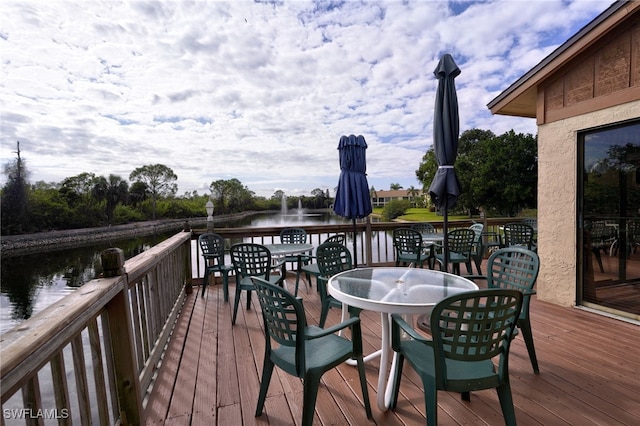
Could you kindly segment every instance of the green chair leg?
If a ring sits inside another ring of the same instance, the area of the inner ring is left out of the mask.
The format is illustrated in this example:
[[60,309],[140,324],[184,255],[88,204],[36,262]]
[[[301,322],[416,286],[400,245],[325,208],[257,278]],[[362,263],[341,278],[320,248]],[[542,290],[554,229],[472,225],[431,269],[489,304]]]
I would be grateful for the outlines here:
[[227,270],[223,270],[222,273],[223,286],[224,302],[228,302],[229,295],[228,284],[228,275],[229,271]]
[[539,374],[539,368],[533,340],[531,325],[528,320],[518,320],[518,327],[521,329],[523,336],[534,372],[535,374]]
[[516,421],[515,411],[509,381],[507,381],[500,386],[496,388],[504,418],[506,426],[516,426],[517,422]]
[[274,363],[266,356],[263,363],[263,370],[259,394],[258,402],[255,414],[256,417],[260,416],[262,413],[268,389],[273,371],[274,367]]
[[206,287],[208,283],[208,279],[209,271],[206,267],[205,270],[205,271],[202,284],[202,296],[204,299]]

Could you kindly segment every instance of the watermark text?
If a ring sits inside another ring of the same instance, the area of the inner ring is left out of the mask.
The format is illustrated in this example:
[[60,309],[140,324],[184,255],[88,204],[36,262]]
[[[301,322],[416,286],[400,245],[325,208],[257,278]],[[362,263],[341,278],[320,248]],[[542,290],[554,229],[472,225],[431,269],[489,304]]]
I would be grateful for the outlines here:
[[70,415],[69,409],[65,408],[61,409],[43,409],[21,408],[6,408],[2,410],[4,419],[17,419],[21,420],[28,419],[68,419]]

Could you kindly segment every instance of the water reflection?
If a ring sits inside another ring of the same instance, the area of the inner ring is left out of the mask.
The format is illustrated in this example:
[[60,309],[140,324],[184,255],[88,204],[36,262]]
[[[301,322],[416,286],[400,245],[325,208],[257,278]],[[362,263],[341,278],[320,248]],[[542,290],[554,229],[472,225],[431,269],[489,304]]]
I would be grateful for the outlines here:
[[0,283],[0,334],[48,306],[102,273],[100,253],[110,247],[119,247],[123,249],[126,258],[130,258],[144,251],[176,232],[171,232],[150,236],[124,240],[117,240],[63,250],[50,250],[40,253],[15,256],[3,256],[1,262],[2,273]]
[[[94,278],[102,272],[101,268],[100,253],[109,247],[118,247],[122,249],[127,259],[135,256],[173,235],[175,230],[156,235],[103,242],[76,248],[57,250],[49,250],[43,253],[13,256],[3,256],[1,261],[0,312],[0,334],[5,332]],[[294,210],[285,215],[269,213],[257,215],[220,224],[216,223],[216,227],[259,227],[278,226],[284,224],[295,226],[345,223],[345,219],[328,213],[299,212]]]
[[222,227],[231,227],[235,228],[248,227],[264,227],[285,225],[296,226],[308,226],[328,224],[334,224],[351,223],[347,220],[334,214],[326,213],[307,212],[306,210],[295,210],[289,210],[284,213],[274,215],[273,213],[258,214],[250,217],[226,222]]

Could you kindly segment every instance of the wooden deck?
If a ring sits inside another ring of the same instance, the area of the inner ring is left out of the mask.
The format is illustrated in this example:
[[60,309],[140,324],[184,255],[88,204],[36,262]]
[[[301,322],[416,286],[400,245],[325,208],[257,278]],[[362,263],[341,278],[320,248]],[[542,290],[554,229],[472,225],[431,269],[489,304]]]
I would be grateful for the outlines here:
[[[241,303],[236,326],[231,325],[231,303],[223,303],[221,285],[208,286],[206,298],[196,297],[196,289],[187,298],[168,345],[145,409],[146,424],[187,425],[282,425],[301,424],[302,382],[277,370],[272,379],[263,416],[254,417],[264,350],[264,338],[259,305],[254,295],[252,309],[247,311]],[[573,308],[564,308],[533,299],[531,308],[532,324],[541,373],[534,376],[522,337],[513,342],[510,359],[510,374],[517,419],[520,425],[640,425],[640,326]],[[356,368],[344,364],[325,374],[318,398],[314,424],[329,425],[410,425],[425,424],[424,402],[420,383],[410,366],[406,365],[397,410],[381,413],[375,405],[378,365],[377,359],[367,364],[367,376],[374,420],[367,420],[362,402]],[[504,425],[495,390],[473,392],[470,403],[462,401],[457,394],[438,392],[439,424]],[[380,342],[380,316],[372,312],[362,312],[365,353],[373,351]],[[319,316],[319,297],[314,288],[308,292],[302,285],[301,291],[310,324],[317,323]],[[338,322],[340,311],[334,309],[329,313],[328,325]]]

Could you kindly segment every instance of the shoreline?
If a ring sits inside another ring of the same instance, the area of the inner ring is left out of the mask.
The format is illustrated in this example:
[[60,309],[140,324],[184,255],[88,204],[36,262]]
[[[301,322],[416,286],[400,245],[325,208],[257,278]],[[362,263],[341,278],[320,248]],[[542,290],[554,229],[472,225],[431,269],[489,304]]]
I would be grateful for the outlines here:
[[[85,244],[122,238],[150,235],[174,229],[184,229],[185,220],[164,220],[141,222],[129,224],[102,227],[65,230],[6,236],[2,236],[0,242],[0,255],[7,256],[35,253],[49,249],[54,246],[58,248],[66,248]],[[206,218],[200,221],[206,224]],[[192,225],[193,221],[185,221]]]
[[[177,219],[165,219],[152,221],[138,222],[127,224],[90,228],[50,231],[28,234],[4,236],[0,237],[0,256],[9,256],[37,253],[54,247],[59,248],[67,248],[76,246],[89,245],[96,242],[142,236],[146,236],[173,230],[182,230],[188,225],[188,229],[206,227],[206,216],[197,218]],[[232,219],[238,219],[255,214],[257,212],[245,212],[240,214],[228,215],[219,215],[214,218],[214,222],[222,222]]]

